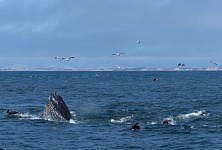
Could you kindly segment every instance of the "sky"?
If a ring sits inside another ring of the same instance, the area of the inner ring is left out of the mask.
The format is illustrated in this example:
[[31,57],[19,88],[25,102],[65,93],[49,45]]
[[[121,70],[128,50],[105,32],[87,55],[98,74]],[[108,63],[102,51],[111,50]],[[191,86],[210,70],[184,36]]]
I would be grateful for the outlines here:
[[[139,67],[152,68],[172,68],[176,67],[178,63],[184,63],[187,67],[222,67],[222,18],[222,0],[16,0],[0,0],[0,68],[43,68],[52,67],[75,68],[79,69],[84,68],[106,68],[118,66],[129,68]],[[69,61],[60,61],[54,57],[67,57],[73,56],[76,58]],[[122,52],[126,54],[120,57],[111,54]],[[217,62],[216,66],[209,61]],[[143,42],[137,43],[138,40]]]

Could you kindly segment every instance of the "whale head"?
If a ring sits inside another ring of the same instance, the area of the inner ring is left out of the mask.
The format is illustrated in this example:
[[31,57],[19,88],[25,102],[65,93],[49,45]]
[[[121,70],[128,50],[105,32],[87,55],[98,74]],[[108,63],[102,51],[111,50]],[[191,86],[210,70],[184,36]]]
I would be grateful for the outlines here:
[[69,121],[71,119],[71,115],[69,110],[62,98],[61,96],[56,94],[57,93],[52,93],[48,99],[48,102],[44,109],[43,114],[42,113],[43,118],[47,120],[60,121]]

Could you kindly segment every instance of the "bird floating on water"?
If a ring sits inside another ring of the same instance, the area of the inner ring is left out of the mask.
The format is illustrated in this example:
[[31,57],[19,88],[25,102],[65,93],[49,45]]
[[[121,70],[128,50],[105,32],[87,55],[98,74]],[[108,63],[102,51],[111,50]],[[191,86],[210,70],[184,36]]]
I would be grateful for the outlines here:
[[154,77],[153,82],[157,81],[161,81],[160,80],[159,78],[155,78]]
[[68,61],[73,58],[76,58],[72,56],[68,58],[61,57],[63,58],[57,57],[55,57],[55,59],[59,59],[60,61],[64,60]]

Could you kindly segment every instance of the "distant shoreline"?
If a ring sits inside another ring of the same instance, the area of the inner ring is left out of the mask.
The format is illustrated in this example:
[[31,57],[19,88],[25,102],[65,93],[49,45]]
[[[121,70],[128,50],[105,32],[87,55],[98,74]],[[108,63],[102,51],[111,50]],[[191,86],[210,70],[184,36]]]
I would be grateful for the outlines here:
[[81,69],[69,68],[15,68],[2,68],[4,69],[0,69],[0,71],[222,71],[222,68],[126,68],[122,69],[110,68],[85,68]]

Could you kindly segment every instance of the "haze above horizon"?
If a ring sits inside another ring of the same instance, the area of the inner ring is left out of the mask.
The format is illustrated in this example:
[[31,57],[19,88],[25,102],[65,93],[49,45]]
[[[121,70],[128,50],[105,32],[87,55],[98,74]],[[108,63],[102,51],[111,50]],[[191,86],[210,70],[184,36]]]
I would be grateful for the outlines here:
[[[23,0],[18,1],[8,0],[0,0],[0,68],[53,68],[51,67],[80,69],[89,68],[109,68],[111,67],[134,68],[142,67],[147,68],[175,68],[180,63],[184,63],[189,68],[196,68],[201,67],[206,68],[221,67],[222,62],[221,58],[222,54],[221,48],[222,28],[222,1],[218,0],[195,0],[191,1],[183,0],[120,0],[116,1],[106,0],[91,0],[77,1],[69,0],[65,1],[57,0],[41,0],[37,1]],[[72,56],[76,57],[67,61],[61,61],[55,57],[67,58]],[[115,53],[126,53],[120,56]],[[215,62],[216,64],[210,62]]]

